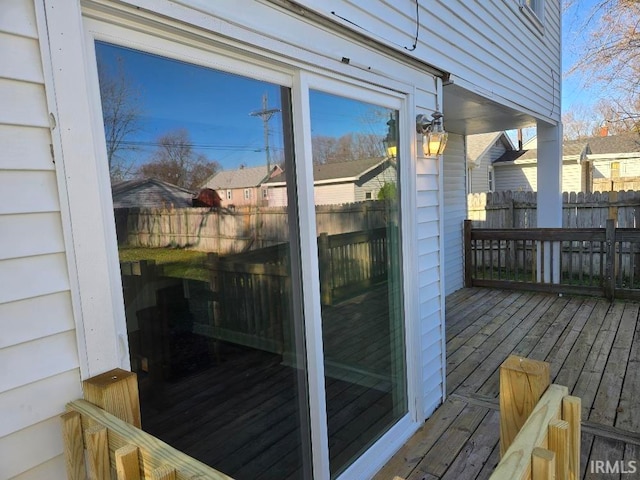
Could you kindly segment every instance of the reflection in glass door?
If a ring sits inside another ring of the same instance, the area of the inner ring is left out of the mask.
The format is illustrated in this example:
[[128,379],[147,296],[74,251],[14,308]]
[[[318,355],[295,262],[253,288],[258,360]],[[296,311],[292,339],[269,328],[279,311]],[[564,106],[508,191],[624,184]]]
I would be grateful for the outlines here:
[[302,313],[298,303],[300,266],[293,180],[290,90],[285,87],[99,42],[96,46],[104,126],[112,191],[132,369],[138,374],[143,428],[171,445],[238,480],[311,478],[307,385]]
[[310,98],[314,183],[323,336],[325,380],[331,477],[336,477],[408,411],[407,403],[400,250],[400,195],[398,145],[398,111],[317,91],[310,91]]

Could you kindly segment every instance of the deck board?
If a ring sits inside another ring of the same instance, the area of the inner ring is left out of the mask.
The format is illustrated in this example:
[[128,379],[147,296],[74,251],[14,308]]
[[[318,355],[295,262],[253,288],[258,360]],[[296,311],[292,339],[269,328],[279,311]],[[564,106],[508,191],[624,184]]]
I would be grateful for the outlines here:
[[[511,353],[551,362],[551,381],[567,385],[572,393],[583,398],[583,425],[581,459],[582,479],[605,478],[588,471],[591,460],[640,461],[640,303],[617,301],[612,303],[598,298],[472,288],[458,291],[448,297],[446,302],[447,374],[448,398],[374,478],[378,480],[392,480],[395,476],[408,480],[488,479],[499,459],[498,369],[503,360]],[[637,478],[633,475],[613,475],[606,478]]]

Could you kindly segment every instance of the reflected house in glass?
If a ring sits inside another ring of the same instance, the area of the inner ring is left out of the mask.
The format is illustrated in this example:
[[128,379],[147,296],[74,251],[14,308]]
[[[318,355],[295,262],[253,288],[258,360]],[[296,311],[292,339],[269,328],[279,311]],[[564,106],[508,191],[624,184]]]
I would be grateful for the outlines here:
[[224,170],[217,173],[203,183],[201,188],[210,188],[216,190],[221,197],[222,207],[237,206],[256,206],[267,205],[267,200],[266,193],[263,193],[262,185],[270,179],[278,176],[284,170],[279,166],[275,164],[268,173],[265,166],[251,167],[242,167],[231,170]]
[[112,192],[114,209],[138,207],[139,208],[182,208],[191,207],[194,195],[193,191],[163,181],[152,178],[147,178],[136,180],[130,180],[114,183],[112,187]]
[[[137,372],[144,430],[236,480],[276,479],[355,480],[370,478],[446,399],[445,296],[463,286],[462,221],[466,217],[465,136],[537,125],[540,185],[538,227],[560,227],[560,0],[543,0],[532,10],[517,1],[375,2],[327,0],[207,2],[199,0],[7,0],[0,7],[0,51],[9,56],[0,65],[0,325],[0,365],[7,366],[0,377],[0,477],[15,479],[66,478],[59,414],[68,402],[82,396],[82,381],[117,367]],[[111,186],[111,180],[146,171],[164,172],[201,181],[214,171],[221,171],[202,186],[218,191],[222,208],[175,208],[138,216],[139,235],[117,236],[115,207],[168,201],[164,193],[188,200],[189,193],[151,180]],[[441,112],[448,140],[444,156],[426,156],[416,117]]]
[[[379,199],[381,190],[387,185],[397,183],[397,168],[394,158],[369,158],[344,162],[329,163],[314,166],[314,193],[316,205],[342,204]],[[269,206],[282,206],[287,204],[282,179],[283,173],[265,182],[262,187],[268,190]]]

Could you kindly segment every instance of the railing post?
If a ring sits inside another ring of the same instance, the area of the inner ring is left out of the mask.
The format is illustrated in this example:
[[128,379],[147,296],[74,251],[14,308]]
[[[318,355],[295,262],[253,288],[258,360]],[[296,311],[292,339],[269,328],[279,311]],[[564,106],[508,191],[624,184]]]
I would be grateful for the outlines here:
[[472,220],[466,219],[464,222],[464,283],[465,287],[473,287],[472,268]]
[[605,294],[606,298],[612,301],[615,295],[615,273],[614,269],[615,259],[615,224],[613,219],[607,219],[606,223],[605,256],[606,263],[605,274]]
[[550,367],[548,363],[510,355],[500,367],[500,392],[499,396],[500,408],[500,454],[503,456],[524,424],[550,383]]
[[321,233],[318,238],[318,254],[320,277],[321,303],[324,305],[332,305],[332,291],[333,287],[332,282],[332,269],[328,235],[327,233]]
[[139,428],[141,427],[141,421],[138,386],[136,374],[120,369],[115,369],[83,381],[84,399],[122,420]]

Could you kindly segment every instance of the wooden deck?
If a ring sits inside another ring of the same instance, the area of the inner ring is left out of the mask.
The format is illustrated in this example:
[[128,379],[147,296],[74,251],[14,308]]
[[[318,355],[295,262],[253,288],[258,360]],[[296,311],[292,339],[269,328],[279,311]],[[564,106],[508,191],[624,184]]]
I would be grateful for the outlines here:
[[[390,480],[397,476],[407,480],[488,479],[499,460],[498,368],[508,355],[513,354],[550,362],[552,382],[568,386],[571,393],[582,398],[583,420],[581,467],[583,479],[640,479],[640,303],[608,300],[598,298],[472,288],[460,290],[447,298],[446,309],[447,353],[447,399],[420,429],[376,476],[374,480]],[[637,461],[637,473],[607,474],[590,472],[590,461]]]

